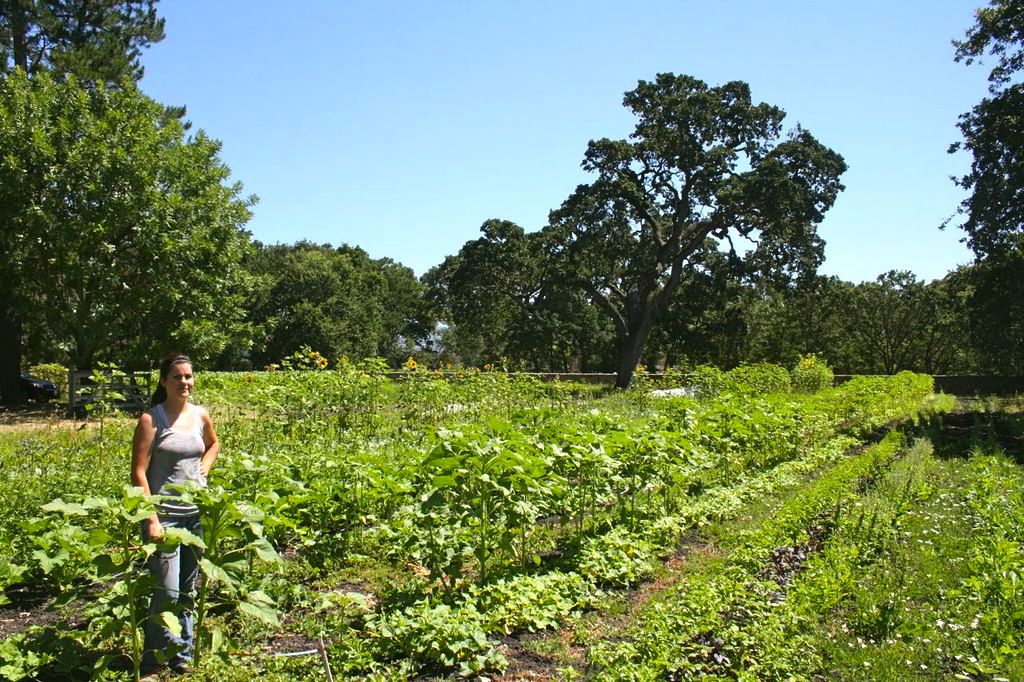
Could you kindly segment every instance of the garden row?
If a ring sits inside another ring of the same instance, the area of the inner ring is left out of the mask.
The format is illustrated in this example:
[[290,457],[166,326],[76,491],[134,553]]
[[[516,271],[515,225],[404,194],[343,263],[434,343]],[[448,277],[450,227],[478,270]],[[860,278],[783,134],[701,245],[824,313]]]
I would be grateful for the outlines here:
[[[180,542],[204,544],[204,580],[197,607],[204,669],[224,680],[225,670],[240,668],[230,651],[256,649],[282,628],[309,640],[324,636],[336,671],[349,676],[410,676],[431,671],[470,674],[504,667],[499,638],[513,632],[545,629],[650,575],[695,527],[737,515],[747,506],[839,461],[854,440],[932,408],[929,377],[860,378],[813,395],[763,395],[724,383],[714,397],[654,400],[644,390],[595,401],[502,373],[466,376],[463,386],[424,372],[413,372],[396,393],[363,367],[345,372],[297,372],[215,377],[202,389],[219,420],[225,447],[209,491],[190,491],[204,512],[204,539],[181,535]],[[85,667],[114,676],[138,660],[138,630],[148,585],[138,566],[151,547],[137,545],[137,525],[153,504],[129,488],[120,493],[113,480],[74,469],[83,450],[127,470],[127,463],[83,435],[68,435],[53,448],[39,434],[25,437],[11,458],[23,490],[21,516],[9,506],[3,517],[1,575],[11,599],[27,593],[54,595],[48,605],[76,627],[26,629],[0,645],[0,674],[68,673]],[[48,489],[53,467],[65,472],[64,485]],[[109,438],[127,437],[128,425],[118,424],[106,432]],[[297,666],[282,675],[294,677],[308,663],[263,663]]]
[[854,680],[901,679],[1017,680],[1024,671],[1024,598],[1019,583],[1024,566],[1024,470],[1001,453],[971,452],[955,459],[937,460],[928,441],[918,441],[904,457],[900,439],[894,434],[878,445],[844,461],[785,501],[775,515],[753,531],[733,537],[731,548],[705,566],[691,567],[682,580],[653,599],[632,619],[632,628],[614,638],[592,644],[588,664],[596,677],[608,680],[755,679],[804,679],[820,675]]

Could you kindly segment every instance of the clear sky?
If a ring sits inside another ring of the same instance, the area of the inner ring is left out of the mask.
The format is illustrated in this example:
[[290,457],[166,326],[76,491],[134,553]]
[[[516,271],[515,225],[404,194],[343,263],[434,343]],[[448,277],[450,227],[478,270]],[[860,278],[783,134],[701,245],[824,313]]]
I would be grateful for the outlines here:
[[374,258],[389,257],[422,274],[478,235],[486,218],[511,219],[529,232],[544,227],[548,213],[589,177],[579,167],[588,139],[627,137],[634,121],[621,104],[623,93],[662,71],[692,75],[714,86],[733,79],[750,83],[754,98],[785,109],[787,128],[798,122],[847,160],[846,189],[821,226],[827,244],[824,271],[858,283],[891,269],[908,269],[928,281],[971,259],[955,227],[938,230],[964,197],[948,178],[967,171],[969,158],[945,152],[960,136],[954,124],[986,93],[985,68],[953,63],[952,39],[962,37],[982,0],[833,1],[551,0],[395,0],[391,1],[161,0],[157,9],[166,19],[166,39],[145,52],[143,90],[164,104],[186,104],[191,122],[224,143],[222,156],[237,181],[260,198],[248,228],[263,243],[310,241],[360,246]]

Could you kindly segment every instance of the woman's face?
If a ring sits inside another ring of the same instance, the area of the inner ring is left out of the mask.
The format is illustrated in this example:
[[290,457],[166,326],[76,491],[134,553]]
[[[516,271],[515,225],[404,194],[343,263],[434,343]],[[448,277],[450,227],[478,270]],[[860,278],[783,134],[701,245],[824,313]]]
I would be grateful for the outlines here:
[[172,365],[166,377],[160,380],[166,391],[168,396],[177,396],[188,398],[191,394],[194,388],[195,380],[191,364],[186,362],[183,362]]

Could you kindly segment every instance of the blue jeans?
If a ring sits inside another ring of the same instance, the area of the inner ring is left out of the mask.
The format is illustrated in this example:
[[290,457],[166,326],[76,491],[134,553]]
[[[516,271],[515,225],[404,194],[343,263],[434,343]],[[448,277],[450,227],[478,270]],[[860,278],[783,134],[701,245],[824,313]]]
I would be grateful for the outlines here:
[[[144,660],[151,664],[157,662],[156,653],[162,651],[165,663],[173,668],[184,665],[192,660],[194,645],[193,608],[199,569],[198,563],[202,550],[191,546],[158,544],[157,549],[148,559],[147,565],[154,582],[148,617],[144,625]],[[185,529],[202,539],[202,529],[199,513],[186,517],[158,517],[163,528],[178,528]],[[181,636],[176,636],[164,626],[160,619],[160,613],[167,611],[177,614],[181,629]],[[149,542],[146,522],[142,523],[142,534],[145,542]]]

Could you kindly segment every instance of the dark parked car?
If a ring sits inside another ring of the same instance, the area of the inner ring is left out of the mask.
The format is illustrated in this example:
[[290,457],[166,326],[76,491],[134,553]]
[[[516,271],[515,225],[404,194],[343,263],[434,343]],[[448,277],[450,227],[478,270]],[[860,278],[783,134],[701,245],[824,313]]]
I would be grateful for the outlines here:
[[20,382],[23,394],[25,399],[43,403],[47,402],[58,397],[59,393],[57,385],[52,382],[33,377],[23,372],[20,375]]

